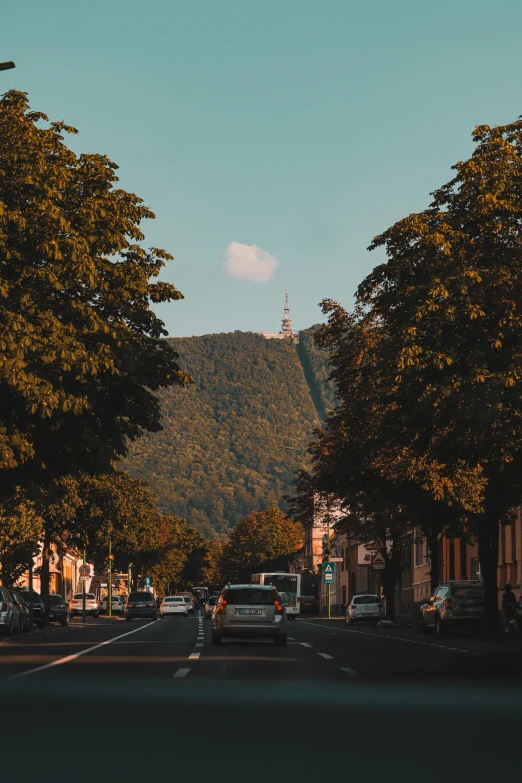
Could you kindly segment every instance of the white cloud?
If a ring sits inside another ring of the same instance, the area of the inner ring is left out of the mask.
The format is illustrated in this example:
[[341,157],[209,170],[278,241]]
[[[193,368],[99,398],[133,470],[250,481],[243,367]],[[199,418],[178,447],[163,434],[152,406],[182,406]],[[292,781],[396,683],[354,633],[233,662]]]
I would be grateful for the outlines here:
[[247,245],[234,241],[229,244],[225,252],[225,257],[224,266],[227,273],[237,279],[263,283],[267,282],[272,278],[279,263],[278,259],[265,250],[255,245]]

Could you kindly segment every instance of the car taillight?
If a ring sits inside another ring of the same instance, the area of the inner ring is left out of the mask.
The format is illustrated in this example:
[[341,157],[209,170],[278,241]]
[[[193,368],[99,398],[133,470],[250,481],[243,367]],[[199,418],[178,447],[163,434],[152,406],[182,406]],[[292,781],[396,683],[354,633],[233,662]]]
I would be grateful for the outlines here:
[[356,611],[356,606],[354,605],[350,605],[349,609],[355,611]]
[[1,606],[1,610],[2,612],[6,612],[8,609],[8,604],[6,602],[2,602]]
[[227,603],[226,601],[222,601],[222,602],[217,608],[217,613],[221,613],[225,612],[226,607]]
[[283,613],[283,606],[278,602],[280,601],[276,601],[275,600],[274,605],[276,609],[276,614],[282,615]]
[[445,599],[443,603],[443,606],[447,609],[451,609],[453,608],[453,604],[451,600],[452,599]]

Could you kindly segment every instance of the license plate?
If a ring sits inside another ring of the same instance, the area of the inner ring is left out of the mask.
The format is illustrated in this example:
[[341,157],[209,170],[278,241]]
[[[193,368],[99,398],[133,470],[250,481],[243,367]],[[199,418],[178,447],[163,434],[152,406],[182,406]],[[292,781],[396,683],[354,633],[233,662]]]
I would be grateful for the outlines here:
[[260,609],[239,609],[239,614],[246,615],[262,615],[262,610]]
[[475,612],[482,612],[484,608],[480,607],[466,607],[466,611]]

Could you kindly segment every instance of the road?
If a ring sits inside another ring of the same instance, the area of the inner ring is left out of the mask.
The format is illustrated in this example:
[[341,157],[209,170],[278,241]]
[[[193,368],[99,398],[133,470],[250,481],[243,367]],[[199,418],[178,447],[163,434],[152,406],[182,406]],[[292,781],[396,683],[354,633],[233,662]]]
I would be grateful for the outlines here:
[[323,775],[326,768],[370,774],[370,781],[386,773],[392,780],[417,771],[424,781],[457,780],[473,775],[480,781],[504,771],[518,771],[519,761],[505,749],[516,748],[522,717],[522,689],[517,656],[499,656],[459,636],[442,641],[366,628],[346,629],[339,622],[299,621],[290,624],[290,641],[284,649],[266,641],[225,641],[221,646],[210,645],[210,622],[197,616],[149,622],[94,619],[0,645],[0,687],[3,721],[23,729],[11,735],[8,760],[4,755],[3,771],[22,772],[27,761],[27,738],[31,737],[31,758],[40,760],[53,780],[58,760],[62,780],[66,763],[101,782],[114,779],[111,770],[126,781],[156,779],[157,773],[182,772],[198,780],[265,780],[276,775]]

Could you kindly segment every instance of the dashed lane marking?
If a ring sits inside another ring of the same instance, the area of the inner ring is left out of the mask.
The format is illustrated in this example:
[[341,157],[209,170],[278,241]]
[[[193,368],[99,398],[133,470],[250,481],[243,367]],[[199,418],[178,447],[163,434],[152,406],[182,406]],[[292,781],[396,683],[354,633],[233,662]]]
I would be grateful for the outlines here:
[[177,670],[177,671],[173,676],[173,678],[182,678],[187,676],[191,670],[190,668],[181,668]]
[[325,659],[332,659],[333,661],[333,656],[330,655],[325,653],[318,653],[319,656],[324,658]]
[[341,671],[342,671],[352,677],[356,678],[360,676],[354,669],[347,667],[341,667]]
[[292,637],[287,637],[288,641],[296,641],[296,639]]
[[196,653],[191,653],[189,656],[189,660],[198,660],[201,654],[200,652],[194,652]]
[[195,646],[198,648],[205,646],[202,644],[204,643],[199,642],[198,644],[197,642]]
[[307,643],[300,643],[302,647],[303,646],[309,648],[313,647],[312,646],[311,644]]

